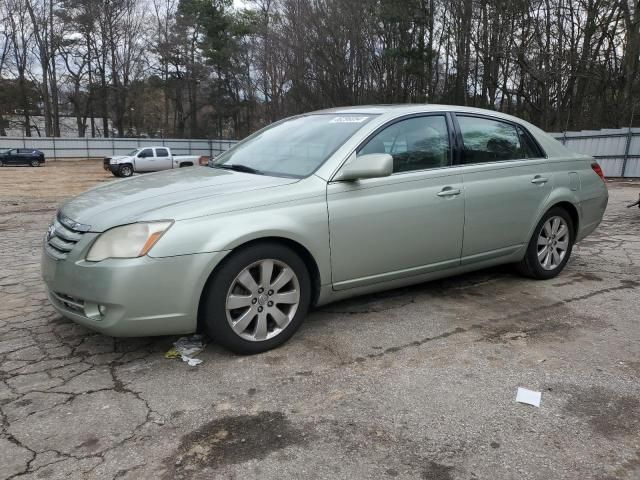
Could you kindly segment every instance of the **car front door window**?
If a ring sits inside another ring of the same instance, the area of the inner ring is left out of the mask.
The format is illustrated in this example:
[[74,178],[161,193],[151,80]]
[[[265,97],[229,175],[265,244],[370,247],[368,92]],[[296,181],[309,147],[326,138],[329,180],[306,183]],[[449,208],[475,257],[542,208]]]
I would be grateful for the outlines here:
[[410,118],[396,122],[375,135],[359,150],[358,155],[363,155],[375,153],[387,153],[393,156],[394,162],[394,173],[422,170],[445,167],[450,164],[450,146],[446,119],[444,115],[432,115],[428,116]]

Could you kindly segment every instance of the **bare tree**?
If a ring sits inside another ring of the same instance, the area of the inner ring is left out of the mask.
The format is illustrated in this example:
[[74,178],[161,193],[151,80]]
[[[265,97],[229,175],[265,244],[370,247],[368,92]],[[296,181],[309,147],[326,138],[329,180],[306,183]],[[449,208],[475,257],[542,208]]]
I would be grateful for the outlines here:
[[8,0],[7,4],[8,8],[7,24],[13,53],[13,63],[17,75],[21,108],[21,112],[24,118],[23,125],[25,136],[30,137],[32,128],[31,123],[31,119],[32,105],[28,82],[27,75],[31,70],[30,53],[33,42],[33,32],[29,25],[27,8],[25,0]]
[[627,126],[631,118],[640,89],[640,0],[531,0],[519,2],[458,0],[252,0],[236,11],[229,0],[6,0],[0,4],[0,79],[5,91],[16,89],[0,107],[0,116],[19,110],[27,136],[35,125],[31,117],[43,113],[46,135],[58,135],[61,113],[74,116],[79,134],[104,135],[241,136],[284,116],[335,105],[400,102],[447,102],[491,108],[522,116],[549,130]]

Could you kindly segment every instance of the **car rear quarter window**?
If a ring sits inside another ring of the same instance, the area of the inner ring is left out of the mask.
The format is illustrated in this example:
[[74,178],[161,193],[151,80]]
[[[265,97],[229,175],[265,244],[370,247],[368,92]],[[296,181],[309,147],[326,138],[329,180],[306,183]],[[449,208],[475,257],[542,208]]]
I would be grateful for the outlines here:
[[519,126],[517,128],[523,153],[523,157],[528,159],[541,158],[545,156],[540,148],[537,144],[533,139],[530,133],[526,131],[523,127]]
[[529,158],[535,158],[541,156],[533,151],[530,145],[522,145],[521,140],[521,134],[527,134],[523,131],[519,132],[516,125],[509,123],[482,117],[468,116],[457,114],[456,116],[462,137],[463,145],[461,163],[466,164],[473,164]]
[[385,128],[370,139],[358,152],[358,156],[376,153],[386,153],[392,155],[394,165],[393,169],[394,173],[446,167],[450,164],[450,147],[447,123],[444,115],[431,115],[420,117],[414,117],[398,121]]

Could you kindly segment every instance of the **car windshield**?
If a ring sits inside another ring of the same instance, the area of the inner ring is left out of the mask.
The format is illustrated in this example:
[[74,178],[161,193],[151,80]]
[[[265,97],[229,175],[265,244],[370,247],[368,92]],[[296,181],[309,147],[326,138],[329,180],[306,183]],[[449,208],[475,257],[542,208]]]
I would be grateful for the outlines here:
[[1,148],[0,151],[0,153],[7,153],[11,151],[11,149],[3,148]]
[[140,150],[141,149],[135,149],[125,155],[127,156],[135,156]]
[[342,144],[371,119],[374,115],[352,114],[311,114],[285,120],[256,133],[210,163],[211,168],[227,168],[252,173],[300,178],[308,176],[320,167]]

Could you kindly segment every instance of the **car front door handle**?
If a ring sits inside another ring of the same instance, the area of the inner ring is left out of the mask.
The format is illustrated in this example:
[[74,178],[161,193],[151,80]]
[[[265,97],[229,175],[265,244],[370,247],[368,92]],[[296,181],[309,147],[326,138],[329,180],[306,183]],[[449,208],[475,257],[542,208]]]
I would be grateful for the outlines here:
[[544,184],[548,182],[548,178],[543,177],[539,176],[535,176],[531,181],[531,183],[536,184]]
[[460,194],[462,190],[458,189],[454,189],[450,187],[444,187],[438,194],[437,192],[437,196],[442,197],[455,196]]

